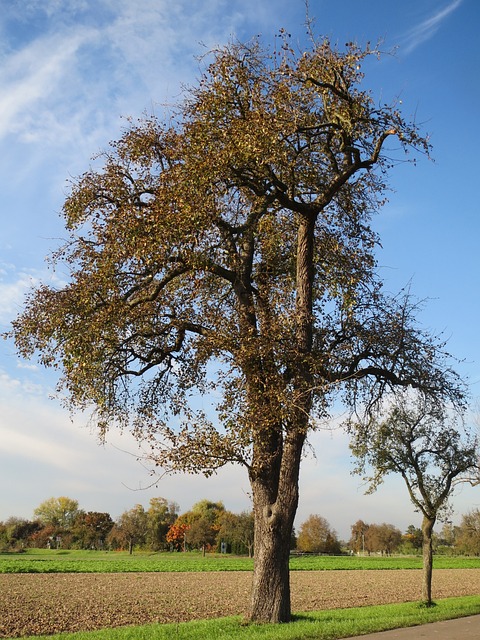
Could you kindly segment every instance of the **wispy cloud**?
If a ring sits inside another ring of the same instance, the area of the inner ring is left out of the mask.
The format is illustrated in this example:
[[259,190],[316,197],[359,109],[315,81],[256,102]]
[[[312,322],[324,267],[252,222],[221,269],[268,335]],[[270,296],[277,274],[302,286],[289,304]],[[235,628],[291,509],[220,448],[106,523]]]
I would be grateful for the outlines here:
[[20,419],[24,419],[25,413],[18,415],[10,413],[0,422],[0,453],[3,456],[15,456],[19,458],[27,459],[36,463],[58,468],[67,471],[71,471],[74,465],[85,464],[87,461],[87,456],[81,457],[73,448],[69,442],[61,445],[55,442],[53,438],[46,440],[43,433],[38,433],[38,435],[23,433],[18,429],[14,429],[6,425],[1,423],[5,420],[12,421],[12,418]]
[[26,115],[38,106],[39,101],[47,99],[58,92],[63,80],[67,76],[77,50],[85,40],[86,34],[65,34],[42,38],[33,42],[28,46],[11,55],[4,65],[0,75],[0,79],[3,89],[0,99],[0,137],[10,133],[22,133],[22,129]]
[[459,8],[464,0],[453,0],[447,5],[409,30],[404,37],[404,43],[402,49],[405,54],[411,53],[419,46],[434,36],[445,21],[453,12]]
[[207,0],[195,11],[187,0],[180,0],[173,5],[165,0],[142,0],[141,11],[128,0],[99,0],[93,9],[86,10],[87,3],[80,0],[58,1],[29,0],[20,12],[10,8],[8,16],[0,17],[0,31],[3,41],[2,67],[0,71],[0,155],[7,156],[18,141],[28,149],[29,169],[37,173],[39,166],[52,165],[58,159],[64,177],[66,171],[76,173],[83,169],[91,154],[106,146],[108,139],[117,138],[122,127],[122,116],[133,116],[158,109],[158,104],[177,100],[183,82],[188,83],[197,73],[196,55],[229,39],[246,19],[241,11],[223,12],[224,0]]

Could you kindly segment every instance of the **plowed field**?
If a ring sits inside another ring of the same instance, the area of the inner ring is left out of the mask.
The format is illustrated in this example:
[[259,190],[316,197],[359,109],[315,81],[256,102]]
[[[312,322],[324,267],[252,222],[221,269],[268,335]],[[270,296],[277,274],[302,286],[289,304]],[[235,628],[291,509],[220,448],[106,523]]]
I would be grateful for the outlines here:
[[[0,637],[19,637],[23,635],[49,634],[153,622],[173,622],[245,614],[248,610],[250,594],[251,576],[249,572],[210,572],[204,573],[40,574],[0,574]],[[291,572],[293,611],[303,611],[420,600],[421,571],[416,570],[338,571]],[[434,573],[433,589],[435,598],[480,594],[480,569],[450,570],[437,569]]]

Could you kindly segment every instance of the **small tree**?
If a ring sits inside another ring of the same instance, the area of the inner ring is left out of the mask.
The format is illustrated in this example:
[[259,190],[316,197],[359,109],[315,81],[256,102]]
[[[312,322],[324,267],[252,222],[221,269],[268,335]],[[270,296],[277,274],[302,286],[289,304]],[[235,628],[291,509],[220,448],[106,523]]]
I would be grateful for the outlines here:
[[230,512],[226,512],[220,516],[220,527],[218,535],[219,539],[230,544],[237,553],[242,553],[246,550],[249,557],[253,557],[254,537],[254,520],[252,512],[245,511],[239,514]]
[[48,524],[50,525],[41,525],[41,528],[39,529],[30,536],[31,546],[37,548],[51,548],[59,545],[59,532],[58,527]]
[[204,499],[194,504],[191,510],[180,515],[170,527],[167,534],[167,540],[169,544],[173,544],[177,548],[186,548],[186,542],[190,546],[201,548],[205,553],[205,547],[215,545],[222,517],[225,512],[225,508],[222,502],[214,502]]
[[331,527],[327,520],[321,516],[311,514],[306,521],[301,524],[297,538],[297,549],[304,552],[325,553],[330,553],[332,554],[340,552],[340,544],[338,540],[336,532]]
[[0,547],[3,540],[5,546],[22,548],[28,546],[31,541],[31,536],[33,535],[42,529],[42,525],[39,520],[34,521],[30,521],[22,518],[10,517],[4,523],[0,523]]
[[405,551],[412,551],[416,552],[423,547],[423,534],[421,529],[416,527],[412,524],[408,526],[408,527],[403,537]]
[[221,518],[225,511],[225,508],[222,502],[213,502],[205,499],[194,504],[190,512],[183,515],[190,526],[186,534],[186,540],[192,547],[201,548],[204,555],[207,547],[211,547],[215,545],[220,527]]
[[123,513],[117,520],[115,530],[115,535],[117,539],[123,540],[128,547],[130,556],[135,545],[140,545],[144,543],[147,535],[147,515],[143,506],[138,504],[130,510]]
[[451,547],[455,546],[456,540],[458,533],[458,527],[454,526],[451,521],[446,521],[443,525],[440,534],[440,538],[441,544],[450,546]]
[[462,516],[462,520],[458,528],[456,538],[456,547],[459,551],[468,555],[480,556],[480,509],[475,509]]
[[147,543],[153,551],[164,549],[167,545],[166,536],[170,526],[174,523],[178,515],[179,507],[176,503],[168,501],[161,497],[151,498],[147,512]]
[[78,546],[87,549],[100,549],[104,547],[107,537],[114,525],[113,521],[110,514],[101,512],[79,512],[76,518],[73,526],[71,530],[72,536]]
[[479,456],[477,439],[471,436],[461,427],[459,415],[449,415],[444,406],[422,395],[397,394],[395,401],[390,407],[386,406],[382,417],[373,417],[362,425],[356,425],[352,432],[351,448],[358,461],[355,473],[364,474],[369,466],[373,474],[364,478],[371,484],[367,494],[375,491],[389,473],[399,473],[405,482],[412,503],[422,513],[423,555],[423,573],[422,599],[428,605],[432,605],[432,578],[433,560],[432,533],[437,518],[447,511],[449,497],[456,480],[468,480],[468,474],[477,473]]
[[215,546],[220,526],[213,523],[207,516],[203,515],[194,519],[186,534],[186,541],[193,547],[202,549],[203,556],[205,557],[206,549]]
[[186,550],[186,536],[190,526],[188,523],[180,521],[178,520],[170,526],[167,532],[166,537],[166,542],[176,550]]
[[349,543],[350,548],[357,553],[368,551],[366,544],[366,536],[370,525],[361,520],[357,520],[351,527],[351,537]]
[[389,555],[395,551],[400,545],[402,537],[401,531],[392,524],[382,523],[384,524],[370,524],[365,534],[365,546],[369,553],[372,552],[381,552],[383,554]]

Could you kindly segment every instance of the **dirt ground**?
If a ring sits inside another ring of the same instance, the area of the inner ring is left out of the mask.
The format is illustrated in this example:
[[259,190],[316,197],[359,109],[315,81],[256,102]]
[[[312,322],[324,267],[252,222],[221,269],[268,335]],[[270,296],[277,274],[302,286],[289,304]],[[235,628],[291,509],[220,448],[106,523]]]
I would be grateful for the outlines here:
[[[205,573],[140,573],[116,574],[0,574],[0,637],[19,637],[24,635],[49,634],[153,622],[175,622],[247,613],[249,607],[251,576],[249,572]],[[421,572],[416,570],[398,570],[352,571],[291,572],[293,611],[303,611],[420,600]],[[480,594],[480,569],[463,570],[434,570],[433,589],[434,598]]]

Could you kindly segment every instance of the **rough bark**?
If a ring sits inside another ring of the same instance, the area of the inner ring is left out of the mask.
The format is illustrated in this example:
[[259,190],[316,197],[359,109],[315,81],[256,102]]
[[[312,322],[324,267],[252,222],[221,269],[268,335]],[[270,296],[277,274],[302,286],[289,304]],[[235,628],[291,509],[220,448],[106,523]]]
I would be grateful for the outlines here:
[[290,545],[294,519],[298,504],[298,481],[300,461],[304,438],[300,437],[285,445],[282,458],[279,480],[272,483],[267,474],[251,479],[255,520],[255,546],[251,617],[251,621],[274,623],[291,621],[289,566]]
[[263,505],[258,495],[262,493],[261,489],[256,489],[257,496],[255,513],[255,545],[254,568],[252,597],[251,620],[257,622],[289,622],[290,616],[289,546],[286,542],[287,521],[291,519],[292,512],[282,513],[267,504]]
[[433,554],[432,535],[436,518],[424,516],[422,522],[423,544],[423,571],[422,594],[422,600],[428,606],[432,606],[432,584],[433,562]]

